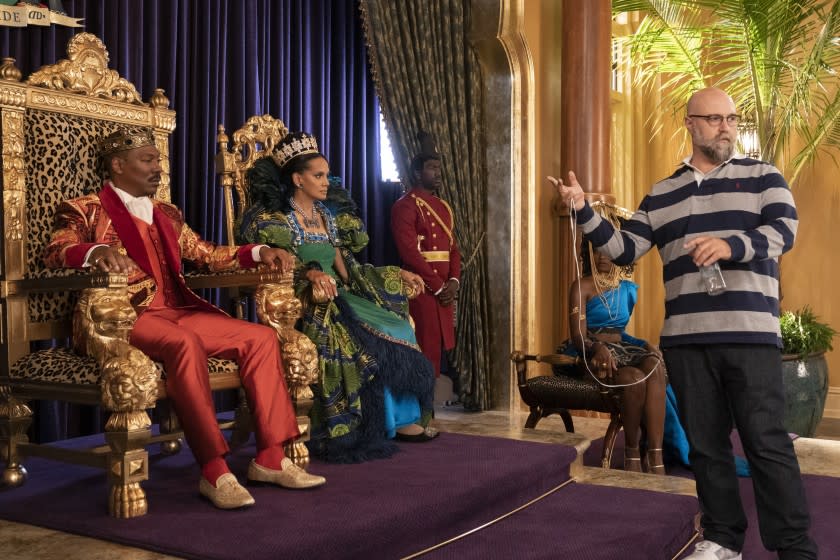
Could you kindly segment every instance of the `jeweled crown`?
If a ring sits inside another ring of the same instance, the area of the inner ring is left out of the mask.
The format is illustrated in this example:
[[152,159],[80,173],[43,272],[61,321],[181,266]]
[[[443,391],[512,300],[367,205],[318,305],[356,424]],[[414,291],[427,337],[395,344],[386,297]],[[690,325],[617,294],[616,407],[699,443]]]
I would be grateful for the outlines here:
[[150,145],[155,146],[154,138],[150,130],[146,130],[130,132],[125,130],[118,130],[103,138],[98,141],[99,156],[104,157],[117,153]]
[[271,156],[278,168],[282,169],[287,164],[293,159],[301,155],[308,154],[319,154],[318,144],[315,137],[304,133],[290,142],[286,143],[282,142],[276,146]]

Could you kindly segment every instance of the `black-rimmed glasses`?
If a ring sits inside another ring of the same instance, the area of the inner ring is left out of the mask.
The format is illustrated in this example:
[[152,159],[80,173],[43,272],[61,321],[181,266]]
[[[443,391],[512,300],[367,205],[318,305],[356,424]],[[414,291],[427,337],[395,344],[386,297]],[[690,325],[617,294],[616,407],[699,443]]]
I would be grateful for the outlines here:
[[737,126],[742,118],[741,115],[736,114],[722,115],[718,114],[702,115],[696,115],[688,114],[688,118],[700,118],[705,120],[710,126],[717,127],[723,122],[724,118],[729,126]]

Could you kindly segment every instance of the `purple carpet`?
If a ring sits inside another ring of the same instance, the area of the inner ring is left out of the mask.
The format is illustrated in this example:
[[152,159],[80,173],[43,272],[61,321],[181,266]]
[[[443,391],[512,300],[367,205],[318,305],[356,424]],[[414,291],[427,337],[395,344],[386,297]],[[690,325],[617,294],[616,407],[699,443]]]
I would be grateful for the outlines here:
[[[811,535],[819,547],[819,558],[836,559],[840,558],[840,535],[837,530],[838,510],[837,504],[840,503],[840,479],[813,475],[802,475],[812,519]],[[754,494],[751,479],[740,479],[741,497],[749,525],[746,535],[743,552],[743,557],[752,560],[775,560],[777,555],[766,550],[760,540]]]
[[[813,475],[802,475],[812,519],[811,537],[818,543],[821,558],[840,558],[840,534],[837,530],[837,505],[840,501],[840,479]],[[777,558],[775,553],[766,550],[760,540],[754,492],[751,478],[739,478],[742,503],[749,523],[746,534],[743,555],[750,560],[769,560]],[[584,464],[588,466],[600,466],[600,458],[603,447],[603,438],[594,441],[584,455]],[[611,464],[613,468],[622,468],[623,460],[624,433],[620,433],[615,445]],[[682,465],[665,462],[668,475],[693,478],[692,470]],[[733,437],[733,447],[736,453],[743,453],[740,442],[736,433]]]
[[632,559],[671,560],[694,535],[694,518],[698,510],[697,498],[656,492],[572,483],[529,507],[477,533],[423,556],[423,560],[477,560],[514,559],[625,560]]
[[[257,505],[242,511],[219,511],[202,500],[198,493],[199,471],[187,449],[173,457],[152,457],[151,479],[144,484],[149,502],[149,515],[131,520],[118,520],[107,517],[105,476],[102,471],[36,459],[25,461],[30,477],[23,487],[0,491],[0,518],[61,530],[188,558],[215,559],[398,558],[423,549],[482,524],[529,501],[568,479],[568,468],[577,453],[572,447],[447,433],[426,444],[404,444],[394,458],[353,465],[333,465],[315,462],[309,471],[328,477],[327,486],[309,491],[292,491],[271,487],[251,487]],[[254,449],[246,446],[229,458],[232,469],[242,479]]]

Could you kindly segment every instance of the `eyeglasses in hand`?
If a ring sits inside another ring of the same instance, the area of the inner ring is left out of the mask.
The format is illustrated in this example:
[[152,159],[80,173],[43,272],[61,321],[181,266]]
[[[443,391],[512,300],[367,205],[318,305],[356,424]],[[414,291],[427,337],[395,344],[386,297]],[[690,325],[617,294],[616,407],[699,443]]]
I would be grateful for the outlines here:
[[717,127],[723,122],[724,118],[729,126],[737,126],[742,118],[741,115],[736,114],[722,115],[718,114],[702,115],[691,115],[686,115],[690,118],[700,118],[705,120],[710,126]]

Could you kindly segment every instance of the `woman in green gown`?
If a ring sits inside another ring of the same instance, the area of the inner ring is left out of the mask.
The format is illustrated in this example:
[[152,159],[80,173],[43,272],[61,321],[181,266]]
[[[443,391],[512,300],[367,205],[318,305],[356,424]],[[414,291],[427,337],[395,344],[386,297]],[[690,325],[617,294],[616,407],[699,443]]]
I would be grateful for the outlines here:
[[393,266],[377,268],[359,263],[353,255],[367,245],[368,238],[351,199],[340,185],[331,185],[327,160],[318,150],[315,138],[302,133],[287,134],[270,156],[257,161],[248,176],[251,206],[246,210],[239,226],[240,241],[284,248],[298,258],[294,287],[304,306],[301,330],[312,340],[319,352],[320,380],[314,387],[315,403],[311,412],[312,432],[309,444],[313,454],[331,462],[355,462],[390,456],[396,449],[390,438],[416,442],[429,441],[439,434],[430,425],[434,384],[433,367],[421,353],[409,321],[406,291],[424,289],[422,279],[417,275]]

